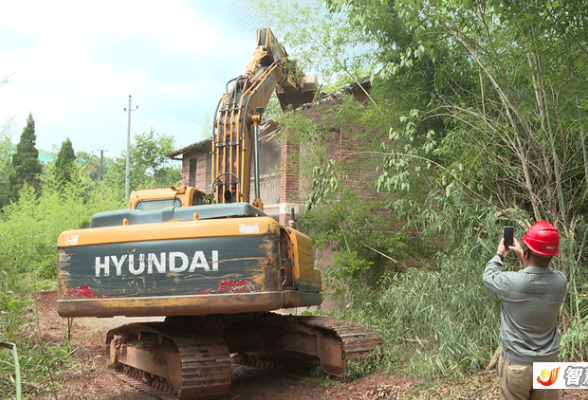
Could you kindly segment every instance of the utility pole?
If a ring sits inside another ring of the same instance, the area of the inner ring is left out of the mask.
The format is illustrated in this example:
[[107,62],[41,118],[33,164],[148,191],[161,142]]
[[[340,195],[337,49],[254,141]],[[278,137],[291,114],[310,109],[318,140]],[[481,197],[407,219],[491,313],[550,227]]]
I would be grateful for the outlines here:
[[103,156],[104,150],[100,150],[100,159],[99,164],[98,179],[99,183],[102,179],[102,175],[103,163]]
[[129,195],[129,189],[130,167],[130,134],[131,116],[131,112],[137,110],[138,106],[133,110],[131,107],[131,95],[129,95],[129,101],[128,110],[126,107],[123,111],[128,112],[127,138],[126,164],[125,192],[125,197],[128,201]]

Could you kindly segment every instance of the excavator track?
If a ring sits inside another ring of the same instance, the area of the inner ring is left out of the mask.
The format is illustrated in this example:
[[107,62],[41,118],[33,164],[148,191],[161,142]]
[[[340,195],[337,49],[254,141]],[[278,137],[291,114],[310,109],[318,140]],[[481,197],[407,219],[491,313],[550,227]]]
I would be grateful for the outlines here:
[[164,323],[127,324],[108,332],[107,339],[112,363],[119,371],[123,380],[143,391],[165,400],[210,399],[221,397],[230,391],[231,377],[231,360],[226,344],[221,337],[191,333]]
[[342,376],[348,369],[347,361],[368,355],[381,347],[382,341],[380,336],[372,330],[363,325],[356,323],[343,320],[325,317],[316,316],[304,318],[301,322],[304,325],[323,332],[325,334],[335,336],[341,343],[341,366],[333,368],[324,365],[322,357],[321,360],[321,365],[327,373],[337,376]]
[[342,376],[348,369],[348,361],[367,355],[381,346],[381,338],[372,330],[360,324],[326,317],[301,317],[268,312],[221,316],[187,317],[169,319],[164,322],[126,325],[108,332],[106,341],[109,347],[110,357],[122,380],[149,394],[164,400],[213,399],[229,394],[231,381],[231,363],[263,369],[280,370],[286,365],[318,365],[328,374]]
[[116,375],[120,380],[141,391],[161,400],[176,400],[177,396],[168,392],[163,388],[159,389],[156,387],[145,383],[144,380],[148,379],[147,374],[140,370],[126,366],[120,368]]
[[240,319],[238,327],[225,320],[229,333],[225,332],[224,336],[227,341],[232,352],[238,353],[237,362],[246,365],[266,367],[268,359],[279,364],[292,361],[296,363],[313,364],[319,366],[330,375],[341,376],[348,370],[348,361],[368,354],[379,348],[382,343],[380,336],[372,330],[360,324],[352,322],[320,316],[310,317],[288,316],[271,313],[262,313],[254,316],[250,321],[245,323]]

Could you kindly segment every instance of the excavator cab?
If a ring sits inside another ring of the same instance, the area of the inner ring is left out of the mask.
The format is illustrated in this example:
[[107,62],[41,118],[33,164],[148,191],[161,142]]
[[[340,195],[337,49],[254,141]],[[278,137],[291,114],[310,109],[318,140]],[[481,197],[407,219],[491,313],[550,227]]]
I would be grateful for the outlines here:
[[129,209],[144,210],[158,210],[167,207],[187,207],[197,205],[205,204],[206,194],[192,187],[179,186],[162,189],[136,190],[130,194]]

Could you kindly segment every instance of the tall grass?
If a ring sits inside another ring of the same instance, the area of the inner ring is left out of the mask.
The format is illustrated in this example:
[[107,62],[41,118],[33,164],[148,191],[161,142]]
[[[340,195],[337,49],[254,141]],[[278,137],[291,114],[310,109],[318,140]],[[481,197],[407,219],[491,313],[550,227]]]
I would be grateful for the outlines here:
[[384,371],[408,375],[428,381],[441,376],[460,377],[486,367],[498,345],[499,309],[499,300],[483,286],[481,279],[484,262],[479,263],[442,257],[439,270],[410,268],[407,272],[385,279],[379,291],[367,288],[355,291],[346,313],[348,317],[373,327],[382,337],[384,344],[384,354],[380,366]]
[[0,290],[25,293],[31,288],[33,275],[42,283],[53,282],[57,272],[57,256],[56,245],[59,234],[65,230],[88,226],[93,214],[100,211],[122,207],[120,200],[104,197],[96,190],[89,193],[81,193],[78,186],[72,184],[58,189],[47,188],[41,197],[37,198],[33,190],[29,186],[22,190],[19,201],[5,207],[0,217],[0,273],[3,277],[0,284]]
[[[450,231],[462,233],[448,239],[446,248],[436,256],[420,260],[420,266],[382,278],[378,288],[360,287],[353,282],[347,282],[349,289],[346,293],[343,316],[373,326],[383,338],[385,352],[379,367],[388,372],[405,373],[429,383],[440,377],[457,378],[484,370],[492,364],[499,348],[500,299],[483,285],[482,274],[487,261],[492,257],[501,234],[500,227],[504,224],[489,213],[472,213],[478,216],[477,223],[472,223],[465,208],[459,213],[463,218],[447,220],[451,227]],[[585,252],[582,245],[568,238],[562,238],[561,253],[554,259],[552,267],[568,274],[569,285],[567,296],[562,306],[559,326],[561,331],[560,360],[588,360],[588,302],[586,276],[581,267]],[[518,270],[523,265],[511,255],[504,264],[508,270]],[[517,227],[518,238],[526,230],[522,227]],[[435,232],[425,230],[423,234],[434,236]],[[578,232],[585,233],[586,227],[578,227]]]
[[[57,238],[63,230],[87,227],[93,214],[99,211],[124,207],[124,200],[108,194],[97,185],[91,190],[81,184],[70,184],[60,187],[49,184],[44,188],[42,196],[37,197],[31,188],[26,187],[21,191],[19,201],[6,206],[0,215],[0,340],[15,342],[20,356],[20,366],[23,376],[23,392],[26,397],[49,392],[51,398],[56,398],[56,386],[65,379],[75,362],[70,342],[66,339],[57,343],[44,343],[35,302],[31,300],[31,294],[40,291],[54,289],[56,285],[57,267]],[[15,388],[13,380],[14,366],[10,352],[0,352],[0,398],[14,398]]]

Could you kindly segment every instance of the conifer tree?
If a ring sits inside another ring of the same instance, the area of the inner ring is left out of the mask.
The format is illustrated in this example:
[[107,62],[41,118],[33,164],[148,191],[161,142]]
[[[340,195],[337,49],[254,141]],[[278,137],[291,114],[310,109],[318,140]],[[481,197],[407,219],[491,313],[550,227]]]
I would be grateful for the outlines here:
[[58,155],[55,166],[55,174],[56,182],[61,186],[67,183],[72,182],[72,172],[73,164],[76,159],[75,153],[71,142],[68,137],[62,144],[61,148]]
[[12,160],[13,171],[10,177],[11,199],[18,200],[19,196],[19,192],[26,183],[34,188],[38,195],[40,192],[40,178],[42,166],[38,158],[39,151],[35,148],[36,143],[35,124],[32,116],[30,113],[27,119],[27,124],[22,133],[14,154]]

